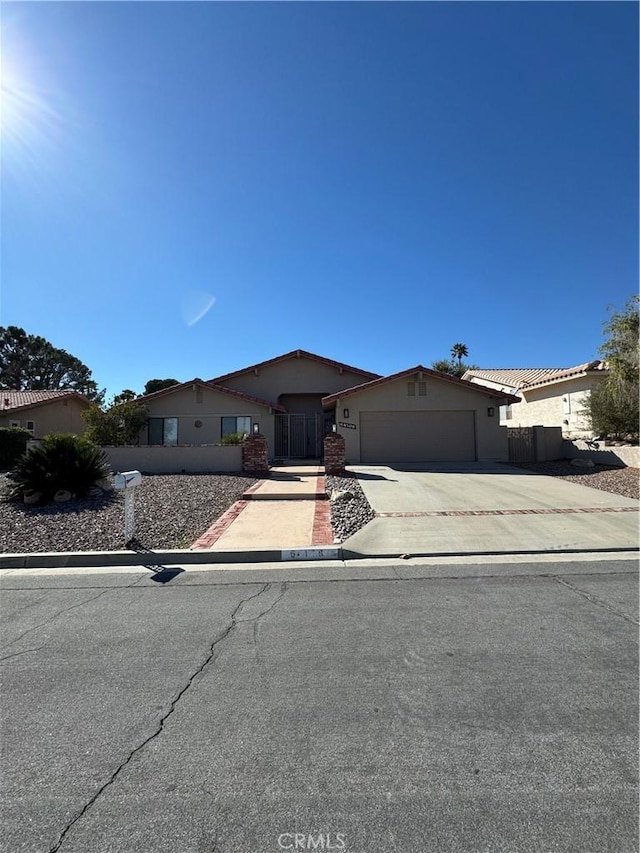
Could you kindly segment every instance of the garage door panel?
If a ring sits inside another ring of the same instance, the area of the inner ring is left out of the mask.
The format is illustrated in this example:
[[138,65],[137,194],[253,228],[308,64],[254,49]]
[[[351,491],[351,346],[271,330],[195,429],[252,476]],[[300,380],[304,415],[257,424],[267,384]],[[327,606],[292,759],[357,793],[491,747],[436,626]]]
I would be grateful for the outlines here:
[[360,412],[360,431],[361,461],[369,462],[475,461],[476,457],[475,444],[475,423],[473,411],[439,411],[419,412],[413,411],[397,412]]

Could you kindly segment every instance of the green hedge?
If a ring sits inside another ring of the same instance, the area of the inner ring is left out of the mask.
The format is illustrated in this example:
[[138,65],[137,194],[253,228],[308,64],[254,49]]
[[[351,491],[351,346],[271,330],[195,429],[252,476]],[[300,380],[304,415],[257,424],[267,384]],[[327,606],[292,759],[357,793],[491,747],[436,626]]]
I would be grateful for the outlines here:
[[28,430],[18,427],[0,427],[0,469],[6,469],[11,468],[26,451],[27,441],[31,439],[32,435]]

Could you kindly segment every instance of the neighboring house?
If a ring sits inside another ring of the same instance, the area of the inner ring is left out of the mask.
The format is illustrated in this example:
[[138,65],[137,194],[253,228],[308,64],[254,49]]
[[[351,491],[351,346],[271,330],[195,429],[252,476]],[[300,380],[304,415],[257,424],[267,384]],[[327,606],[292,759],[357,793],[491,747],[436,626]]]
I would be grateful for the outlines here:
[[591,437],[592,433],[585,412],[585,400],[594,388],[609,375],[605,362],[596,360],[569,368],[481,369],[468,370],[462,378],[495,390],[507,391],[518,396],[518,402],[501,407],[500,420],[502,425],[513,427],[542,425],[561,427],[565,438]]
[[49,391],[16,391],[0,390],[0,427],[21,427],[27,429],[36,439],[40,439],[51,433],[72,433],[82,435],[87,427],[81,413],[91,405],[86,398],[76,392],[67,390]]
[[499,428],[498,406],[518,401],[516,397],[472,384],[420,366],[386,377],[298,349],[280,356],[207,381],[195,379],[137,399],[149,410],[149,424],[140,437],[143,444],[216,444],[226,433],[260,431],[267,439],[270,458],[319,458],[322,454],[322,439],[335,423],[337,431],[345,436],[348,461],[462,461],[507,459],[506,430]]

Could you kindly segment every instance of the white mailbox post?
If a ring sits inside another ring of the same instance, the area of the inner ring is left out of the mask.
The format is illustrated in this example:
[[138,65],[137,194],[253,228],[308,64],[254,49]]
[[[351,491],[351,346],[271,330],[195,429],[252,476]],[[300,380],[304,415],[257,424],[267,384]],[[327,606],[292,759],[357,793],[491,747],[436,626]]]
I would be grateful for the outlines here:
[[142,476],[140,471],[135,470],[116,474],[114,477],[114,488],[120,490],[124,490],[124,539],[126,545],[134,536],[135,524],[134,492],[136,487],[142,482]]

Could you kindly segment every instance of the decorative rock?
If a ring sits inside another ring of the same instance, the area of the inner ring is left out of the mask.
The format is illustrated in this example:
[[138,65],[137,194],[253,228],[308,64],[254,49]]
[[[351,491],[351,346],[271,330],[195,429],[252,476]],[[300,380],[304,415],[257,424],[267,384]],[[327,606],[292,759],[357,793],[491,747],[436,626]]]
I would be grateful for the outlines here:
[[570,460],[570,463],[573,467],[578,468],[586,468],[584,469],[594,468],[595,464],[592,459],[585,459],[578,458]]
[[67,502],[72,499],[72,493],[67,490],[60,490],[55,493],[53,498],[54,502],[58,503],[62,503]]
[[[330,507],[332,528],[334,532],[334,544],[338,544],[356,532],[373,519],[374,514],[355,476],[349,472],[341,476],[331,475],[325,475],[325,487],[327,492],[331,492]],[[332,497],[337,494],[346,496],[336,500]]]
[[24,492],[23,496],[23,500],[26,505],[32,505],[38,503],[42,497],[41,493],[33,489],[29,489]]
[[341,501],[351,501],[355,499],[355,495],[350,491],[344,491],[336,489],[331,492],[330,501],[334,502]]

